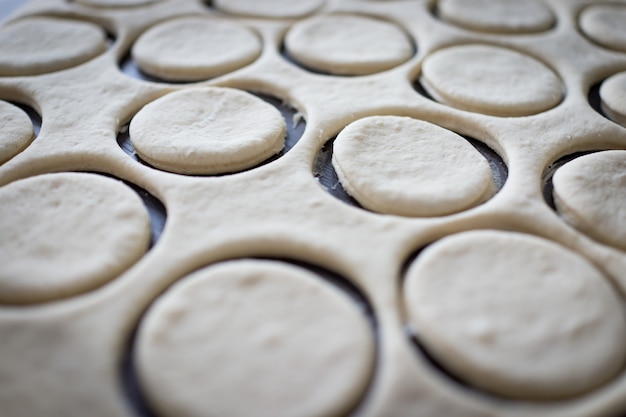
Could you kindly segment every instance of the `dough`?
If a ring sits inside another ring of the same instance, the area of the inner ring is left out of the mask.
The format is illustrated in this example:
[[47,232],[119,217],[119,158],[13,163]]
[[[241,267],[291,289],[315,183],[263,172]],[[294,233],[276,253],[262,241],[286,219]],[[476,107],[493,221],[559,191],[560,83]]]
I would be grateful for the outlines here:
[[580,15],[580,27],[585,35],[595,42],[602,46],[624,52],[626,52],[626,5],[622,4],[597,4],[586,7]]
[[147,5],[159,2],[163,0],[73,0],[78,3],[83,4],[88,6],[103,7],[130,7]]
[[612,76],[603,82],[600,89],[600,96],[602,105],[602,109],[607,116],[621,125],[626,127],[626,72],[622,72]]
[[0,101],[0,165],[13,157],[25,148],[32,140],[34,136],[34,132],[32,122],[26,113],[16,106],[4,101]]
[[622,369],[626,356],[626,322],[620,301],[603,276],[582,257],[549,241],[521,234],[496,231],[471,231],[445,238],[426,248],[409,269],[404,287],[407,309],[421,341],[442,364],[461,378],[478,387],[503,396],[526,400],[552,400],[584,393],[604,383]]
[[553,178],[555,204],[558,212],[568,223],[600,242],[611,245],[626,251],[626,151],[620,150],[599,152],[579,157],[558,169]]
[[267,18],[293,18],[302,17],[312,13],[318,9],[324,4],[324,0],[265,0],[261,1],[257,0],[213,0],[212,4],[217,9],[221,11],[238,15],[262,17]]
[[202,17],[183,17],[158,24],[147,31],[137,40],[132,49],[132,56],[139,68],[149,75],[169,81],[196,81],[222,75],[247,65],[256,59],[261,51],[261,41],[251,30],[233,23]]
[[136,350],[137,369],[148,400],[162,417],[230,416],[235,417],[317,417],[343,415],[352,408],[363,393],[374,364],[374,339],[365,317],[349,299],[308,271],[275,261],[242,260],[228,262],[200,270],[178,282],[154,303],[147,313],[139,329]]
[[410,39],[400,28],[391,23],[364,16],[350,15],[319,15],[297,23],[288,32],[285,39],[285,47],[290,56],[300,63],[312,69],[333,74],[350,75],[361,75],[374,73],[392,68],[408,60],[413,54],[413,48]]
[[406,216],[438,216],[454,213],[474,206],[484,201],[492,195],[494,188],[490,167],[486,159],[470,144],[457,134],[430,123],[405,117],[391,116],[375,116],[362,119],[349,125],[337,136],[334,146],[332,163],[342,184],[348,193],[366,208],[382,213]]
[[84,21],[47,17],[28,17],[4,26],[0,31],[0,76],[34,75],[68,68],[82,63],[107,50],[105,31],[95,25]]
[[553,16],[549,9],[540,0],[440,0],[438,4],[438,11],[441,18],[452,23],[471,30],[500,33],[523,33],[543,31],[548,29],[554,25],[555,21]]
[[515,51],[499,47],[483,45],[460,45],[446,48],[433,53],[424,60],[421,81],[428,93],[437,101],[459,109],[499,116],[525,116],[545,111],[559,104],[562,98],[562,88],[560,80],[551,70],[539,61]]
[[155,167],[168,171],[185,174],[217,174],[233,172],[251,168],[277,153],[283,148],[286,132],[285,122],[277,109],[255,96],[235,89],[212,87],[202,87],[182,90],[162,97],[147,105],[132,119],[129,129],[131,141],[140,157]]
[[18,181],[0,188],[0,285],[0,303],[30,303],[46,301],[78,294],[92,289],[116,277],[138,260],[147,249],[150,238],[150,225],[147,211],[138,195],[123,183],[99,175],[80,173],[59,173],[42,175]]

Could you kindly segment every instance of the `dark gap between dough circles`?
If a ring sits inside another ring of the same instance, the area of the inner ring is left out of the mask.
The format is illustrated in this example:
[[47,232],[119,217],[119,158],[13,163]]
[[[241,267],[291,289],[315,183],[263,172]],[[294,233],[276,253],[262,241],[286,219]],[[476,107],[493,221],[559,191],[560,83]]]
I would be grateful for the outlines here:
[[42,118],[40,114],[31,107],[25,104],[14,102],[9,101],[9,102],[22,110],[27,114],[31,121],[33,126],[33,130],[35,135],[33,141],[39,135],[42,123]]
[[544,200],[552,210],[556,212],[556,208],[554,200],[554,195],[553,176],[558,169],[569,162],[579,157],[596,152],[598,151],[585,151],[583,152],[578,152],[564,156],[549,165],[542,174],[542,187]]

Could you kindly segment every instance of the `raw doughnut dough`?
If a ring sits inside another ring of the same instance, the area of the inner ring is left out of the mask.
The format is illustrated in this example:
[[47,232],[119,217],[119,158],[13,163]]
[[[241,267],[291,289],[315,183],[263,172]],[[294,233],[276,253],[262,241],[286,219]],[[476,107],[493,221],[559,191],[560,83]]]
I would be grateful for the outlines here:
[[140,157],[155,167],[172,172],[187,174],[214,174],[234,172],[253,167],[283,149],[286,132],[285,123],[279,111],[269,104],[251,94],[230,88],[204,87],[183,90],[166,95],[145,106],[130,122],[130,139]]
[[562,88],[560,80],[550,69],[540,62],[528,56],[515,51],[499,47],[483,45],[462,45],[445,48],[434,53],[426,58],[423,64],[421,81],[424,87],[433,98],[440,102],[459,109],[499,116],[521,116],[535,114],[549,109],[557,105],[562,100]]
[[602,109],[608,117],[626,127],[626,72],[621,72],[609,78],[602,83],[600,90],[600,96],[602,104]]
[[391,23],[364,16],[344,15],[321,15],[296,23],[288,32],[285,39],[285,47],[290,56],[302,64],[312,69],[327,72],[332,74],[351,75],[361,75],[374,73],[392,68],[408,60],[413,54],[413,49],[409,38],[400,28]]
[[501,33],[523,33],[543,31],[549,29],[554,23],[554,17],[548,8],[539,0],[440,0],[438,4],[438,10],[441,17],[445,20],[471,30]]
[[274,261],[242,260],[228,262],[200,270],[177,283],[152,305],[140,326],[135,354],[139,378],[149,401],[162,417],[228,416],[233,417],[318,417],[342,415],[353,407],[362,394],[372,371],[374,359],[374,339],[365,317],[348,298],[307,270]]
[[213,0],[213,6],[221,11],[238,15],[273,18],[292,18],[301,17],[310,14],[320,8],[323,4],[324,0],[250,0]]
[[362,119],[347,126],[337,137],[334,146],[332,163],[344,188],[366,208],[383,213],[407,216],[435,216],[453,213],[481,203],[492,195],[494,188],[491,171],[487,160],[470,144],[457,134],[430,123],[405,117],[389,116],[375,116]]
[[163,0],[74,0],[78,3],[90,6],[103,7],[129,7],[146,5],[159,2]]
[[626,323],[620,300],[601,274],[582,257],[549,241],[516,233],[493,231],[472,231],[445,238],[424,250],[410,268],[405,283],[405,299],[410,318],[422,342],[439,361],[461,378],[478,387],[505,396],[527,400],[557,399],[586,392],[601,385],[623,368],[626,351]]
[[583,10],[580,16],[580,26],[582,30],[590,39],[603,46],[620,51],[626,52],[626,5],[622,4],[600,4],[596,5],[592,5]]
[[132,48],[132,55],[139,68],[148,74],[169,81],[194,81],[211,78],[233,71],[250,63],[260,55],[261,43],[259,39],[251,30],[233,23],[201,17],[185,17],[164,22],[151,28],[140,37]]
[[43,175],[21,180],[0,188],[0,287],[0,302],[17,303],[41,302],[77,294],[94,288],[116,277],[141,257],[146,250],[150,239],[150,229],[148,213],[138,195],[121,182],[98,175],[82,173],[60,173]]
[[4,26],[0,31],[0,76],[34,75],[72,67],[88,60],[105,51],[107,47],[105,33],[101,28],[93,24],[81,21],[49,17],[28,17]]
[[30,143],[34,136],[34,132],[32,122],[26,113],[17,107],[5,101],[0,101],[0,164],[5,162],[17,154],[22,150]]
[[557,170],[553,178],[555,204],[558,212],[568,223],[600,242],[617,247],[626,251],[626,151],[621,150],[599,152],[582,156],[566,164]]

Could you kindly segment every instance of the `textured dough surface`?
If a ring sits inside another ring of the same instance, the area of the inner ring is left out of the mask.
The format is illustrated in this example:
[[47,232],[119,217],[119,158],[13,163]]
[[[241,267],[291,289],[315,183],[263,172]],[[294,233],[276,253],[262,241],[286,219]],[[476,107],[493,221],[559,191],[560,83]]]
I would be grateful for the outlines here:
[[400,28],[391,23],[364,16],[348,15],[324,15],[310,18],[296,23],[287,34],[285,40],[285,48],[291,56],[304,65],[315,70],[342,75],[364,75],[389,69],[406,61],[413,55],[413,49],[409,39]]
[[252,31],[236,24],[202,17],[188,17],[166,21],[151,28],[142,35],[133,46],[132,55],[139,68],[148,74],[169,81],[194,81],[211,78],[230,72],[250,63],[259,56],[261,49],[260,41]]
[[567,222],[600,242],[611,245],[626,251],[626,151],[619,150],[594,153],[579,157],[558,169],[553,178],[555,204],[559,213]]
[[626,4],[599,4],[587,7],[580,15],[580,26],[583,32],[592,40],[605,47],[624,52],[626,52]]
[[33,138],[34,134],[32,123],[27,114],[21,109],[14,105],[4,101],[0,101],[0,165],[14,156],[27,146]]
[[154,303],[144,319],[139,332],[136,354],[139,373],[150,400],[162,416],[181,417],[202,416],[317,417],[341,415],[351,408],[362,393],[373,366],[374,352],[373,336],[364,317],[351,300],[306,270],[275,261],[245,260],[228,262],[200,270],[178,282]]
[[265,0],[261,1],[255,0],[214,0],[213,5],[219,10],[237,15],[261,17],[266,18],[292,18],[305,16],[317,10],[324,4],[324,0],[300,0],[296,1],[290,0]]
[[129,128],[131,141],[140,157],[152,165],[168,171],[187,174],[211,174],[226,173],[250,168],[277,153],[283,148],[286,130],[285,123],[279,112],[273,107],[262,100],[248,93],[232,89],[209,87],[202,87],[171,93],[145,106],[132,120]]
[[8,24],[0,32],[0,76],[31,75],[60,70],[80,64],[92,58],[106,50],[106,40],[104,31],[96,25],[82,21],[47,17],[31,17]]
[[405,286],[405,298],[410,317],[421,340],[442,363],[465,380],[479,387],[500,395],[528,400],[553,399],[575,395],[593,389],[615,375],[624,363],[626,351],[626,323],[620,302],[602,275],[583,258],[551,242],[526,235],[495,231],[474,231],[444,238],[423,251],[408,271]]
[[602,109],[608,117],[626,127],[626,72],[621,72],[610,77],[602,83],[600,90],[600,94]]
[[421,81],[428,92],[438,101],[459,109],[499,116],[525,116],[547,110],[557,105],[562,100],[562,88],[558,77],[547,67],[539,61],[510,49],[484,45],[463,45],[450,47],[436,52],[426,58],[423,65]]
[[141,257],[146,250],[150,239],[149,218],[143,203],[133,191],[120,182],[93,174],[73,173],[39,175],[0,187],[0,302],[27,303],[50,300],[80,293],[93,288],[117,276]]
[[459,135],[430,123],[405,117],[389,116],[374,116],[357,121],[349,125],[338,135],[334,145],[333,164],[345,189],[366,208],[382,213],[409,216],[438,216],[453,213],[476,205],[491,196],[494,187],[489,163],[475,148]]

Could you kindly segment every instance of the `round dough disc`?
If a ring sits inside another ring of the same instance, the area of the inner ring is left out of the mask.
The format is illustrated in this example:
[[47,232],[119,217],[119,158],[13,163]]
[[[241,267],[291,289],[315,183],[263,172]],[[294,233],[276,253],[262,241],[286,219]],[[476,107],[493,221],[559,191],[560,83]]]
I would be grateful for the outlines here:
[[290,56],[303,65],[312,69],[333,74],[350,75],[361,75],[374,73],[392,68],[408,60],[413,54],[413,48],[410,39],[400,28],[391,23],[364,16],[344,15],[321,15],[296,23],[288,32],[285,39],[285,47]]
[[584,9],[580,16],[580,27],[585,35],[595,42],[605,47],[619,51],[626,52],[626,5],[610,4],[600,4],[596,5],[592,5]]
[[526,33],[546,30],[553,26],[555,21],[554,17],[548,8],[540,0],[440,0],[438,4],[439,15],[446,21],[471,30],[500,33]]
[[374,365],[374,339],[365,317],[348,298],[307,270],[274,261],[242,260],[227,262],[200,270],[177,283],[152,305],[140,325],[135,353],[139,379],[148,400],[162,417],[198,417],[202,416],[263,417],[317,417],[343,415],[352,408],[364,392]]
[[216,174],[234,172],[253,167],[283,149],[286,132],[285,122],[278,110],[271,105],[252,95],[235,89],[214,87],[203,87],[178,91],[164,96],[147,105],[132,119],[129,129],[131,141],[140,157],[150,164],[160,169],[183,174]]
[[94,288],[114,278],[128,268],[144,254],[150,241],[150,225],[147,211],[138,195],[123,183],[99,175],[80,173],[59,173],[42,175],[18,181],[0,188],[0,302],[17,303],[30,303],[51,300],[81,293]]
[[132,48],[132,55],[138,67],[147,74],[169,81],[196,81],[210,78],[225,74],[249,64],[259,56],[261,49],[261,41],[251,30],[233,23],[201,17],[186,17],[167,21],[151,28],[140,37]]
[[93,24],[81,21],[49,17],[29,17],[8,24],[0,30],[0,76],[35,75],[65,69],[82,63],[105,51],[107,47],[105,32],[99,27]]
[[623,368],[626,351],[626,323],[620,300],[602,275],[583,258],[550,241],[522,234],[496,231],[471,231],[445,238],[426,248],[409,269],[404,286],[407,309],[421,341],[439,362],[468,383],[496,394],[524,400],[551,400],[577,395],[601,386]]
[[324,4],[324,0],[265,0],[261,1],[257,0],[213,0],[212,4],[215,8],[224,12],[239,15],[256,17],[277,18],[293,18],[302,17],[310,14],[317,10]]
[[582,156],[566,164],[557,170],[553,178],[553,192],[555,204],[558,212],[565,220],[576,228],[600,242],[611,245],[626,251],[626,151],[621,150],[599,152]]
[[621,72],[609,78],[603,82],[600,88],[600,96],[602,109],[607,116],[618,123],[626,127],[626,72]]
[[499,116],[522,116],[534,114],[547,110],[559,104],[562,98],[562,87],[559,78],[544,64],[528,56],[515,51],[499,47],[483,45],[462,45],[446,48],[436,52],[426,58],[423,64],[421,82],[428,93],[437,101],[459,109]]
[[337,137],[334,144],[332,163],[342,184],[348,193],[366,208],[382,213],[406,216],[436,216],[449,214],[469,208],[483,202],[492,195],[494,188],[490,167],[486,159],[470,144],[463,138],[455,133],[430,123],[405,117],[391,116],[374,116],[359,120],[347,126]]
[[0,101],[0,164],[5,162],[20,152],[30,143],[34,136],[34,132],[32,122],[26,113],[19,108],[5,101]]

